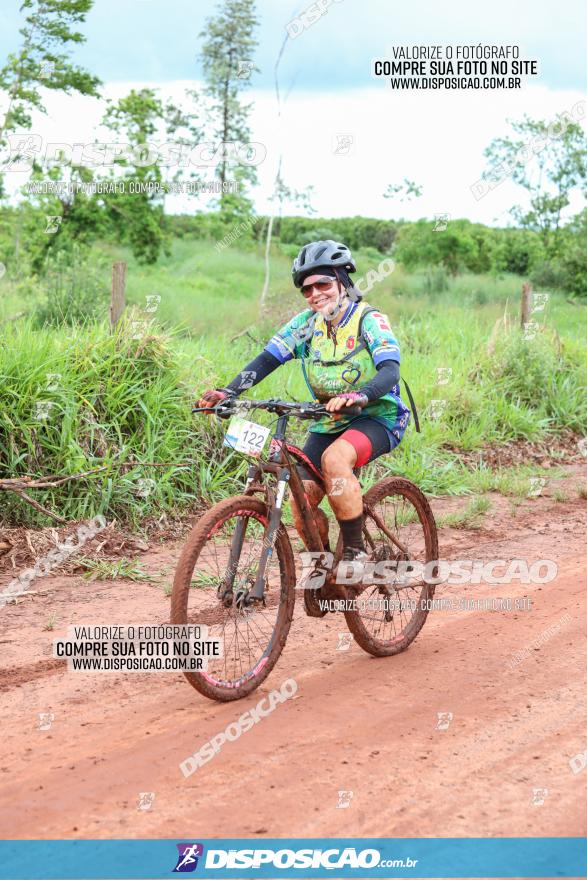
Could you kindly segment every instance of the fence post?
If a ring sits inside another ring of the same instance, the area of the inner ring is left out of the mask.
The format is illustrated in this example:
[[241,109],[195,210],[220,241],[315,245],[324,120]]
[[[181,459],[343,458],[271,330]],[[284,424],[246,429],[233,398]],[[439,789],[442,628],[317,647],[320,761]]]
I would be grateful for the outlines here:
[[532,286],[528,281],[522,285],[521,310],[521,328],[524,329],[525,324],[529,322],[531,314],[532,298]]
[[110,309],[110,320],[111,330],[113,330],[120,318],[125,308],[125,291],[126,263],[121,261],[113,262],[112,271],[112,289]]

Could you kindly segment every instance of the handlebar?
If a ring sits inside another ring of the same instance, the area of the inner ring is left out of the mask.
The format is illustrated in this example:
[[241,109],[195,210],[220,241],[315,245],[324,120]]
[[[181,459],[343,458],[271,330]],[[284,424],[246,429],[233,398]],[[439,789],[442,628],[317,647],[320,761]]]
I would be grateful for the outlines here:
[[356,405],[344,408],[335,413],[328,412],[323,404],[314,402],[294,403],[278,399],[258,400],[238,400],[229,398],[220,402],[213,407],[193,407],[191,412],[214,414],[220,418],[228,418],[240,410],[262,409],[280,415],[289,414],[301,419],[309,419],[316,420],[325,416],[331,417],[340,415],[357,416],[362,413],[362,407]]

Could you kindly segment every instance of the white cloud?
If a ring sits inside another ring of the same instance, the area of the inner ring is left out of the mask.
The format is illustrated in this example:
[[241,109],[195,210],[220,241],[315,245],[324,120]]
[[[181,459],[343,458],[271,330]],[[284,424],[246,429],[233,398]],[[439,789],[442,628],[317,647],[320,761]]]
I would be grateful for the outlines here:
[[[533,84],[518,91],[467,91],[397,92],[382,81],[361,90],[343,92],[292,92],[285,103],[281,123],[277,119],[275,94],[268,90],[250,92],[246,98],[253,101],[251,124],[254,140],[267,145],[267,159],[258,169],[260,185],[254,195],[257,212],[267,212],[279,155],[283,153],[283,175],[288,186],[300,189],[313,185],[315,192],[313,203],[320,217],[354,215],[411,219],[441,213],[487,223],[507,223],[507,211],[521,196],[515,185],[505,182],[477,202],[469,189],[484,170],[483,150],[493,138],[508,133],[507,118],[520,119],[524,114],[553,121],[557,114],[569,110],[586,96],[576,91],[557,91]],[[92,142],[106,106],[96,99],[47,93],[48,116],[35,115],[33,129],[47,141]],[[105,86],[105,96],[116,99],[128,93],[131,87],[159,87],[161,94],[180,102],[185,88],[197,85],[193,82],[160,83],[116,83]],[[400,183],[406,177],[423,186],[423,197],[408,204],[382,198],[388,183]],[[205,202],[176,197],[168,202],[168,210],[192,211],[205,206]],[[348,134],[354,139],[349,155],[334,155],[333,148],[338,134]],[[12,192],[25,181],[25,175],[7,175],[7,188]],[[577,196],[572,211],[581,207]]]

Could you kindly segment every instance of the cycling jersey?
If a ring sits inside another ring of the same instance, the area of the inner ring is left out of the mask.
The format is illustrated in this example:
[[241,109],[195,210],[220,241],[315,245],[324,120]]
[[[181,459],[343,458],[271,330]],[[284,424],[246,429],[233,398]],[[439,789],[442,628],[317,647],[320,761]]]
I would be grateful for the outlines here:
[[[317,400],[326,401],[341,393],[359,390],[377,375],[377,365],[386,360],[400,361],[400,350],[386,316],[378,311],[372,311],[365,315],[361,330],[363,339],[359,339],[359,323],[364,312],[370,308],[366,302],[349,304],[341,321],[335,328],[335,338],[328,335],[326,322],[322,315],[309,309],[298,314],[275,334],[264,349],[271,354],[282,364],[294,358],[301,360],[308,387]],[[364,407],[361,416],[354,417],[342,415],[338,418],[324,417],[313,424],[309,431],[321,433],[338,433],[349,427],[354,419],[368,416],[383,424],[388,431],[393,447],[401,440],[411,413],[401,399],[397,384],[386,394]]]

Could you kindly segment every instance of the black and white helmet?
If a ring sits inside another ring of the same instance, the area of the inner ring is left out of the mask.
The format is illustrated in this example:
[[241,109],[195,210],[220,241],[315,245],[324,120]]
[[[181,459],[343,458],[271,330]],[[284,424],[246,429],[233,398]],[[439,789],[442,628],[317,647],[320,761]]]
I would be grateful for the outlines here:
[[314,270],[326,267],[337,268],[344,268],[349,272],[356,272],[356,267],[352,255],[348,247],[342,243],[331,240],[311,242],[303,247],[293,262],[292,271],[293,282],[297,288],[301,288],[303,280]]

